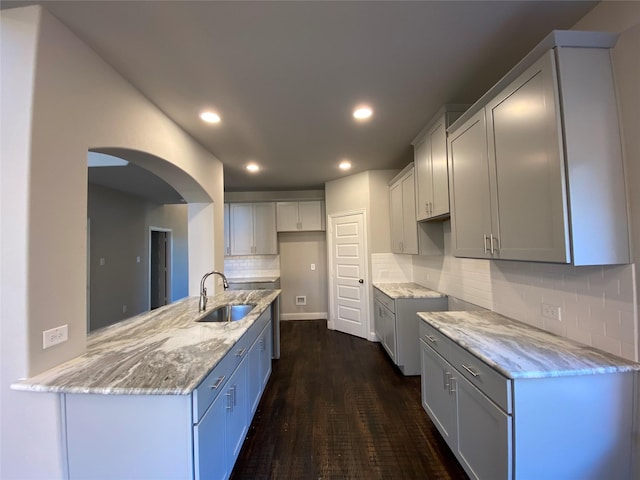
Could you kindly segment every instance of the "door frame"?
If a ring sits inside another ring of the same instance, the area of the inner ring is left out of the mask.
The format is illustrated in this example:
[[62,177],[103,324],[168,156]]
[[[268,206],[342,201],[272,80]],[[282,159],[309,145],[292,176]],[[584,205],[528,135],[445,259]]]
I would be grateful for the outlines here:
[[361,214],[362,215],[364,235],[363,240],[364,272],[363,276],[365,284],[363,300],[363,314],[366,324],[366,339],[370,341],[376,341],[376,335],[372,331],[373,323],[371,319],[372,306],[370,301],[372,294],[369,270],[368,230],[367,209],[357,209],[328,214],[327,235],[327,267],[329,283],[329,308],[327,325],[328,329],[335,330],[335,326],[334,321],[336,317],[336,312],[337,302],[335,298],[334,279],[333,232],[335,219],[342,217]]
[[173,242],[173,233],[172,229],[165,228],[161,227],[149,226],[148,243],[148,267],[147,278],[148,282],[147,291],[147,310],[151,310],[151,276],[152,254],[152,231],[167,233],[167,265],[166,288],[167,304],[171,303],[172,295],[172,291],[171,284],[172,286]]

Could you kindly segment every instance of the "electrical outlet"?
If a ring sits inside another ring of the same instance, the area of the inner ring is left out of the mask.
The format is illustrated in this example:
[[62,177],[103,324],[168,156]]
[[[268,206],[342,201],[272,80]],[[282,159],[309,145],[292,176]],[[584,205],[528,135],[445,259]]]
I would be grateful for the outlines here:
[[542,303],[542,316],[548,318],[556,320],[561,321],[561,307],[549,304]]
[[295,297],[295,305],[299,306],[303,306],[307,304],[307,297],[303,295],[300,295]]
[[315,271],[316,269],[316,264],[314,263],[312,263],[310,267],[312,271]]
[[122,308],[122,312],[125,313],[126,313],[128,308],[127,305],[123,305]]
[[46,349],[50,347],[67,341],[68,339],[68,325],[65,325],[54,328],[43,332],[43,349]]
[[104,266],[106,262],[105,259],[106,258],[100,258],[99,260],[99,264],[100,266]]

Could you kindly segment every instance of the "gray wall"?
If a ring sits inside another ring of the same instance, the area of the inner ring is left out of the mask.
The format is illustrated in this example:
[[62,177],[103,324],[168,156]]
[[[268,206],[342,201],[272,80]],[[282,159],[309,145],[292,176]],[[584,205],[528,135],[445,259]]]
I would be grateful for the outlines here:
[[[284,319],[326,318],[328,307],[327,289],[328,285],[325,232],[296,232],[278,234],[280,252],[281,292],[281,314]],[[307,298],[307,306],[295,306],[295,297],[304,294]],[[317,266],[313,272],[310,267],[312,263]]]
[[[149,294],[149,226],[172,229],[173,249],[170,303],[188,294],[187,205],[158,205],[136,196],[100,186],[90,184],[88,190],[88,216],[90,220],[90,300],[90,330],[95,330],[148,310]],[[104,259],[104,265],[100,265],[100,259]],[[124,304],[127,308],[123,313]]]

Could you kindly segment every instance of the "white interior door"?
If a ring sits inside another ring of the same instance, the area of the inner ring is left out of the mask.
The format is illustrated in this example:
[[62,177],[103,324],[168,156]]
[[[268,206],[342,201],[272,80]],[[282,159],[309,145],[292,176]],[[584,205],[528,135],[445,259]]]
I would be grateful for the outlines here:
[[367,254],[366,249],[365,224],[364,213],[355,213],[331,217],[331,293],[333,329],[363,338],[368,338],[368,287],[366,267]]

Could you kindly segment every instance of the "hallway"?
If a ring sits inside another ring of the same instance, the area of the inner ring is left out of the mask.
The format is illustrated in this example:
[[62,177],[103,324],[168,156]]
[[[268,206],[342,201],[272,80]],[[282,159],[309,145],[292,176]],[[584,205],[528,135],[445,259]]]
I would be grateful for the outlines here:
[[272,375],[232,474],[231,479],[465,479],[466,475],[423,410],[420,401],[420,377],[404,377],[388,358],[379,344],[327,329],[325,320],[281,322],[282,346],[281,360],[274,361]]

